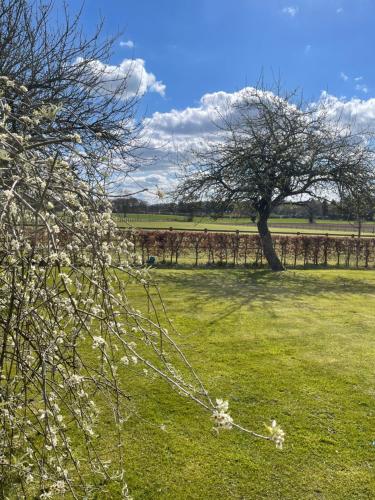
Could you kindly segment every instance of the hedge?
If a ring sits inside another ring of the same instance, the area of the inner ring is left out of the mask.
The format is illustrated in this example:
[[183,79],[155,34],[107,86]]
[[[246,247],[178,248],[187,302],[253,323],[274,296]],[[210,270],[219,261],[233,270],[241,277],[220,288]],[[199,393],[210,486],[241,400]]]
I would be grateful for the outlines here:
[[[142,262],[146,264],[151,256],[156,256],[159,263],[168,264],[189,263],[195,265],[253,265],[258,266],[266,263],[263,254],[259,236],[255,234],[175,231],[168,230],[160,231],[128,230],[124,232],[124,236],[131,240],[134,245],[135,252],[141,255]],[[375,266],[375,238],[364,238],[298,235],[300,236],[276,235],[273,238],[276,250],[284,265],[292,268],[298,265],[311,266],[332,265],[357,268],[362,267],[367,268]]]

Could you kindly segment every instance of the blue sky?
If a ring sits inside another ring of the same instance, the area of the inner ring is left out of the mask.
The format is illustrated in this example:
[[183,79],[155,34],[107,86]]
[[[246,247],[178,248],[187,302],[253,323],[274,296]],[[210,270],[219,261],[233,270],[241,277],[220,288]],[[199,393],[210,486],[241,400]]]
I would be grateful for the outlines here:
[[[372,62],[375,43],[375,2],[371,0],[302,0],[294,2],[274,0],[140,0],[136,2],[123,0],[90,0],[85,8],[83,22],[91,28],[101,14],[105,19],[107,33],[125,30],[123,41],[132,40],[134,47],[117,47],[111,62],[117,64],[125,58],[132,57],[145,59],[145,67],[166,85],[166,93],[164,99],[154,94],[147,102],[149,111],[162,111],[194,105],[205,93],[223,90],[230,92],[255,83],[262,71],[267,81],[272,81],[272,74],[280,74],[287,87],[302,87],[307,98],[316,98],[323,89],[337,95],[363,97],[367,88],[367,95],[374,93],[375,66]],[[347,81],[339,77],[342,73],[348,77]]]
[[[265,82],[271,84],[279,74],[286,89],[301,88],[307,100],[318,100],[322,91],[326,91],[334,107],[352,116],[357,115],[367,123],[375,121],[375,69],[373,52],[375,45],[375,0],[185,0],[87,0],[82,19],[86,31],[92,30],[100,16],[104,17],[106,34],[124,31],[115,48],[108,69],[109,73],[124,74],[129,70],[130,60],[134,61],[134,85],[142,85],[141,113],[149,117],[146,123],[150,140],[158,149],[158,161],[136,174],[138,184],[144,186],[168,186],[173,180],[176,150],[195,143],[203,135],[210,132],[213,109],[226,97],[235,95],[244,87],[254,85],[263,72]],[[72,10],[77,9],[78,1],[69,0]]]

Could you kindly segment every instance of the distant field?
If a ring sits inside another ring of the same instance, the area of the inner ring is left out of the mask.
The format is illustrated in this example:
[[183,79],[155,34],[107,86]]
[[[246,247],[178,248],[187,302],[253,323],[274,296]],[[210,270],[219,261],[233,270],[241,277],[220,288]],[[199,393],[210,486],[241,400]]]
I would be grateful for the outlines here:
[[[126,217],[120,214],[114,214],[114,217],[120,222],[131,221],[169,221],[192,222],[202,224],[208,223],[213,224],[248,225],[253,226],[249,218],[243,217],[224,217],[216,219],[209,217],[193,217],[191,221],[188,216],[183,215],[163,214],[133,214],[129,213]],[[316,219],[314,224],[309,224],[309,220],[306,218],[288,218],[270,217],[270,223],[279,225],[286,224],[298,224],[321,225],[355,225],[354,222],[346,220],[324,219]],[[375,227],[375,222],[364,222],[363,225],[366,226]]]
[[[153,229],[167,229],[171,227],[182,230],[202,230],[207,229],[211,231],[242,231],[257,232],[256,225],[250,223],[246,224],[235,223],[236,219],[232,219],[232,223],[230,223],[231,219],[218,219],[216,222],[209,218],[197,218],[189,222],[182,219],[176,220],[169,220],[158,215],[152,216],[148,215],[144,217],[129,217],[128,222],[125,219],[117,218],[119,227],[130,227]],[[356,227],[351,225],[344,221],[325,221],[321,221],[315,224],[309,224],[303,219],[284,219],[282,224],[278,219],[270,219],[270,226],[272,232],[279,233],[292,234],[301,233],[312,234],[316,233],[345,235],[358,233]],[[365,224],[362,233],[369,236],[374,234],[375,224]],[[329,223],[333,224],[330,227]]]

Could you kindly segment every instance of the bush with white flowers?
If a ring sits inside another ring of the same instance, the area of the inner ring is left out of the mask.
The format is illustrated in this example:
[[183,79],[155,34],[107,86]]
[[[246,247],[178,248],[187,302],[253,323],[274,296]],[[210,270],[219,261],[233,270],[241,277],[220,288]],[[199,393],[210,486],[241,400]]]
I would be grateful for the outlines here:
[[[151,371],[163,378],[181,394],[189,397],[211,413],[216,431],[238,427],[229,415],[227,401],[218,400],[214,404],[196,373],[172,338],[173,328],[165,314],[157,289],[152,286],[148,270],[140,265],[131,243],[117,233],[103,185],[103,170],[108,176],[108,166],[94,163],[82,152],[79,134],[55,135],[54,122],[62,107],[46,102],[36,108],[28,97],[28,88],[2,75],[0,81],[0,426],[0,472],[1,494],[45,498],[68,494],[75,498],[92,496],[104,481],[118,481],[124,497],[128,496],[122,460],[124,443],[121,434],[129,407],[129,388],[122,383],[124,369],[143,377]],[[110,452],[102,452],[97,439],[103,408],[112,415],[116,439]],[[140,310],[134,306],[128,296],[128,287],[137,287],[145,296]],[[258,436],[273,440],[280,448],[285,437],[279,426],[271,424],[269,436]],[[45,131],[39,135],[34,131],[43,122]],[[13,111],[23,109],[21,117]]]

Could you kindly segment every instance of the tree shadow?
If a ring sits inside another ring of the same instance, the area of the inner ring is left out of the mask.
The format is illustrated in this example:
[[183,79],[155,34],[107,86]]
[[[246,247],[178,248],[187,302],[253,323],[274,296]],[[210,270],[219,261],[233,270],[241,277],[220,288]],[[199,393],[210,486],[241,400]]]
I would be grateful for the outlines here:
[[[375,294],[375,280],[359,280],[355,276],[356,270],[345,270],[345,276],[332,275],[328,269],[326,276],[313,276],[315,270],[309,269],[306,273],[297,270],[275,273],[267,269],[256,270],[236,269],[216,269],[196,270],[187,272],[182,270],[169,269],[163,277],[163,270],[158,271],[157,282],[162,286],[172,283],[174,287],[189,291],[196,297],[215,299],[230,299],[235,302],[234,307],[255,301],[273,302],[290,298],[298,299],[304,296],[328,296],[334,294]],[[372,271],[367,271],[372,278]],[[349,277],[353,272],[353,278]]]

